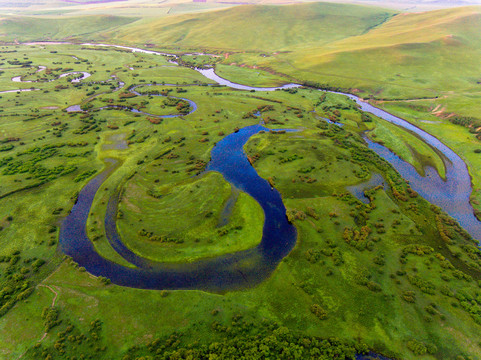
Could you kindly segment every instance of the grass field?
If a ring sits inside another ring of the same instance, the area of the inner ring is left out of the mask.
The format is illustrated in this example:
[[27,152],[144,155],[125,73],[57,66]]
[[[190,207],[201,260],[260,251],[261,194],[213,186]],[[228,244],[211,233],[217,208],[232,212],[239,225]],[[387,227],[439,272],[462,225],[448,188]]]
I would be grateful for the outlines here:
[[[204,48],[214,48],[239,51],[252,50],[259,52],[270,52],[299,47],[305,49],[317,44],[323,44],[355,35],[359,35],[380,24],[387,20],[395,12],[388,10],[339,4],[319,3],[311,3],[293,6],[244,6],[208,13],[196,15],[188,14],[157,20],[152,20],[140,25],[133,24],[115,33],[114,38],[118,41],[132,43],[139,43],[144,38],[149,38],[151,42],[185,47]],[[284,19],[275,28],[270,25],[279,18]],[[238,31],[241,27],[247,31]]]
[[[226,252],[234,252],[254,247],[260,242],[264,220],[263,212],[258,203],[242,192],[239,196],[227,225],[219,226],[220,215],[231,194],[231,186],[218,173],[210,173],[197,179],[190,179],[183,184],[166,184],[160,181],[153,189],[151,176],[135,180],[127,186],[120,211],[127,215],[118,223],[121,236],[126,239],[125,244],[136,253],[144,257],[163,262],[183,262],[190,261],[203,257],[214,257]],[[156,240],[162,236],[166,241]]]
[[[439,256],[447,256],[461,273],[477,276],[477,266],[458,245],[464,240],[453,234],[453,244],[447,245],[438,241],[434,212],[420,198],[412,198],[406,203],[397,199],[389,189],[372,192],[372,204],[364,205],[346,193],[345,187],[366,181],[373,170],[393,179],[378,162],[354,160],[351,150],[335,142],[352,131],[351,146],[360,146],[358,134],[367,129],[393,148],[405,149],[401,142],[420,148],[417,139],[399,129],[386,130],[386,125],[378,120],[367,122],[345,97],[306,89],[261,94],[201,86],[184,87],[183,95],[199,104],[198,111],[185,117],[164,119],[158,124],[148,121],[147,116],[116,110],[94,112],[90,114],[68,114],[60,110],[68,105],[77,103],[98,105],[112,100],[121,104],[148,99],[153,105],[162,103],[162,98],[143,96],[124,99],[108,85],[95,84],[74,86],[65,78],[50,82],[37,84],[36,108],[22,98],[23,94],[5,94],[0,101],[14,105],[5,107],[6,120],[1,129],[4,138],[22,137],[6,155],[17,154],[39,146],[67,143],[39,163],[46,169],[63,164],[78,167],[71,174],[63,175],[33,190],[24,190],[4,198],[2,241],[4,255],[20,248],[22,258],[33,256],[49,259],[54,253],[57,224],[73,203],[70,199],[85,183],[91,170],[101,171],[103,158],[116,157],[123,162],[102,187],[94,202],[87,228],[97,250],[105,257],[129,266],[109,245],[103,233],[103,218],[108,195],[119,186],[124,189],[118,226],[127,246],[142,256],[163,261],[187,261],[252,247],[259,243],[263,220],[262,211],[254,201],[241,193],[226,228],[234,230],[221,237],[217,227],[220,213],[231,194],[230,186],[217,174],[211,173],[191,178],[207,164],[213,144],[236,127],[257,123],[259,119],[251,114],[264,106],[262,117],[271,128],[302,128],[301,132],[285,134],[258,134],[247,144],[246,149],[261,176],[271,179],[282,195],[299,233],[298,246],[269,280],[258,288],[220,295],[183,291],[167,292],[133,290],[105,284],[65,262],[40,284],[49,286],[58,294],[56,306],[62,323],[53,327],[87,334],[91,322],[100,319],[101,325],[100,349],[103,358],[115,357],[135,344],[143,345],[148,338],[168,335],[175,329],[184,333],[183,343],[213,341],[216,335],[207,331],[213,319],[225,325],[238,312],[255,323],[262,317],[309,336],[329,337],[333,334],[345,340],[359,337],[375,350],[409,359],[418,357],[404,347],[414,339],[437,349],[433,354],[466,354],[479,352],[477,345],[465,348],[464,343],[442,329],[448,327],[466,336],[477,337],[477,327],[463,307],[453,307],[448,297],[439,292],[425,294],[416,287],[418,277],[433,282],[435,289],[444,288],[440,276],[451,277],[454,270],[441,270]],[[115,51],[75,50],[69,46],[58,46],[40,50],[29,47],[19,48],[35,67],[60,61],[76,62],[71,55],[84,59],[75,70],[93,71],[92,81],[102,81],[114,75],[128,87],[135,83],[168,81],[175,83],[208,82],[192,70],[161,67],[153,73],[153,60],[147,56]],[[42,336],[42,308],[50,303],[54,294],[49,288],[39,287],[28,300],[21,301],[0,320],[4,353],[21,354]],[[37,178],[20,174],[2,175],[2,194],[30,184]],[[407,262],[399,264],[398,259],[413,244],[434,246],[443,255],[407,255]],[[19,204],[30,204],[32,212],[45,207],[36,227],[25,226],[34,215],[20,209]],[[360,230],[363,226],[372,229],[370,235],[350,243],[346,234]],[[473,283],[450,281],[451,291],[472,291]],[[158,85],[138,89],[158,93],[169,90],[175,96],[177,87]],[[323,308],[329,316],[321,321],[309,311],[314,303]],[[320,118],[333,116],[346,127],[340,132]],[[90,353],[89,347],[65,345],[64,352]],[[130,144],[126,150],[116,150],[107,145],[123,140]],[[42,343],[46,350],[57,341],[54,331]],[[158,236],[183,241],[158,243],[151,239]],[[410,291],[415,291],[415,304],[402,299]],[[37,150],[19,156],[33,162]],[[18,332],[6,334],[12,322],[18,323]],[[30,128],[15,134],[19,122]],[[154,313],[163,325],[151,322]],[[263,74],[263,84],[272,78]],[[394,317],[390,309],[394,307],[399,309]],[[106,58],[112,65],[101,66]],[[20,331],[28,324],[30,331]],[[55,88],[62,83],[67,89]],[[32,348],[26,353],[35,356]]]
[[[211,82],[190,68],[170,65],[164,57],[70,45],[3,45],[1,51],[0,90],[39,88],[31,93],[0,93],[0,352],[0,357],[31,359],[85,357],[100,359],[154,357],[156,351],[185,358],[193,350],[220,356],[234,339],[240,348],[250,341],[253,355],[264,349],[266,357],[278,357],[282,345],[284,358],[293,358],[291,351],[308,353],[316,338],[338,337],[347,352],[367,348],[398,359],[470,359],[481,354],[479,282],[481,275],[481,253],[469,236],[448,216],[416,195],[393,169],[367,149],[360,136],[366,131],[421,171],[424,165],[433,165],[442,176],[445,169],[438,155],[412,134],[359,111],[347,97],[306,88],[260,93],[205,85]],[[216,69],[221,77],[258,86],[270,86],[301,79],[351,89],[440,138],[467,161],[474,183],[473,204],[481,202],[479,142],[475,119],[465,119],[467,126],[453,123],[449,114],[478,118],[477,64],[477,8],[446,10],[435,13],[396,15],[392,11],[343,5],[309,4],[293,7],[247,6],[208,14],[173,16],[165,21],[89,17],[71,29],[68,21],[50,20],[45,28],[38,19],[10,19],[0,24],[7,38],[18,32],[19,39],[78,38],[141,44],[154,33],[156,46],[186,53],[203,37],[203,44],[223,55]],[[203,173],[215,143],[239,128],[259,123],[258,110],[268,129],[296,129],[300,131],[256,134],[244,148],[258,174],[272,183],[281,194],[290,220],[299,232],[296,246],[266,281],[257,287],[217,294],[199,291],[146,291],[111,285],[107,279],[95,278],[56,251],[59,225],[74,203],[79,190],[104,167],[105,158],[118,158],[119,166],[97,192],[87,224],[87,232],[99,254],[125,266],[132,266],[109,245],[103,223],[107,201],[117,190],[122,193],[117,227],[126,245],[137,254],[159,261],[186,262],[251,248],[259,243],[265,216],[255,200],[240,191],[228,223],[219,227],[219,219],[233,189],[218,173]],[[189,98],[199,106],[193,114],[162,119],[115,109],[96,111],[105,104],[126,105],[161,115],[178,113],[175,106],[156,94]],[[381,174],[388,186],[367,191],[370,203],[361,202],[345,189],[367,181],[375,174]],[[58,75],[68,71],[87,71],[93,75],[77,85]],[[282,34],[273,38],[270,20],[285,18],[276,30]],[[65,107],[81,104],[86,113],[66,113]],[[237,32],[247,20],[259,26],[253,31]],[[157,83],[136,88],[143,95],[131,96],[130,86]],[[11,82],[11,78],[20,75],[36,83]],[[454,48],[460,55],[456,62],[447,60]],[[286,340],[289,332],[300,338],[299,343]],[[254,338],[268,333],[259,348]],[[92,33],[80,34],[90,23]],[[328,125],[325,118],[344,126]],[[285,343],[298,347],[287,350]]]
[[215,69],[217,74],[221,77],[225,78],[237,83],[258,87],[267,87],[280,86],[289,82],[289,78],[276,74],[272,74],[265,70],[256,68],[252,69],[248,68],[247,69],[241,66],[218,64]]
[[11,42],[15,40],[20,42],[32,40],[32,34],[38,39],[48,40],[71,39],[79,38],[86,39],[92,38],[97,36],[104,31],[115,29],[132,22],[138,19],[132,18],[108,16],[104,15],[102,16],[78,17],[65,19],[53,18],[44,19],[36,17],[13,17],[2,20],[0,28],[3,34],[3,40]]

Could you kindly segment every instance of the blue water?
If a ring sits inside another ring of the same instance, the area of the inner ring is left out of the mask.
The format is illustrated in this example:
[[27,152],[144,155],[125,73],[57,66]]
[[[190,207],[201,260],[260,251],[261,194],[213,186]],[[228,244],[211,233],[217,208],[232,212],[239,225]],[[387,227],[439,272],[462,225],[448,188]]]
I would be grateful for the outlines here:
[[282,86],[276,87],[254,87],[240,84],[232,82],[219,76],[215,73],[215,69],[212,68],[208,69],[202,69],[198,68],[194,69],[206,77],[216,82],[221,85],[227,86],[234,89],[252,91],[275,91],[281,89],[299,88],[298,87],[302,86],[298,84],[286,84]]
[[[470,174],[464,161],[451,149],[435,137],[405,120],[373,106],[354,95],[340,92],[331,92],[349,97],[357,103],[362,111],[368,112],[414,133],[430,146],[435,149],[445,157],[446,179],[442,179],[432,167],[425,167],[425,177],[419,175],[411,165],[405,162],[385,147],[373,142],[366,138],[369,147],[379,155],[392,164],[396,169],[410,184],[412,188],[428,201],[440,207],[459,222],[461,226],[471,234],[476,240],[481,240],[481,224],[474,215],[474,211],[469,201],[472,190]],[[262,90],[263,88],[245,86],[239,87],[233,86],[231,82],[218,76],[212,68],[207,71],[197,70],[208,78],[217,82],[222,85],[245,90]],[[296,84],[288,84],[283,88],[296,87]],[[264,89],[274,90],[277,88],[265,88]]]
[[403,178],[409,182],[410,186],[424,198],[430,202],[439,206],[459,222],[461,226],[473,236],[477,240],[481,240],[481,224],[474,215],[473,209],[469,201],[470,195],[472,191],[469,173],[464,163],[461,159],[446,163],[446,180],[442,179],[433,167],[427,166],[424,168],[425,176],[421,176],[412,165],[406,162],[387,148],[377,143],[373,142],[366,137],[365,139],[369,148],[386,160],[401,174]]
[[370,202],[370,199],[364,195],[365,191],[381,185],[381,186],[385,187],[386,185],[384,179],[382,175],[378,173],[373,173],[371,177],[368,181],[362,182],[362,183],[346,187],[347,190],[351,192],[354,196],[366,204]]
[[391,359],[375,353],[371,352],[366,355],[362,355],[360,354],[356,355],[356,360],[391,360]]
[[73,207],[70,214],[65,218],[60,229],[59,242],[60,250],[71,257],[93,275],[107,277],[115,284],[136,288],[151,289],[200,289],[214,291],[222,291],[249,287],[258,284],[270,276],[278,264],[294,247],[297,236],[296,228],[287,221],[284,204],[278,191],[272,188],[267,181],[261,178],[250,164],[243,150],[243,146],[251,136],[266,128],[255,124],[227,136],[213,148],[207,171],[219,171],[226,180],[258,201],[264,211],[265,220],[261,242],[256,248],[191,263],[159,263],[140,257],[128,249],[122,242],[115,225],[117,212],[118,197],[113,195],[109,201],[105,225],[108,238],[114,249],[128,261],[137,266],[136,268],[127,268],[101,257],[95,250],[86,233],[86,222],[95,194],[103,182],[117,166],[116,160],[109,160],[109,166],[86,185],[80,192],[77,203]]
[[412,165],[404,161],[384,146],[370,141],[367,137],[363,137],[370,148],[393,165],[403,178],[409,182],[412,188],[428,201],[440,207],[458,221],[460,225],[476,239],[481,241],[481,224],[474,215],[474,211],[469,200],[472,192],[471,179],[468,169],[464,161],[451,149],[435,137],[408,122],[389,113],[373,106],[353,95],[340,93],[355,101],[360,107],[362,111],[369,112],[383,119],[415,133],[426,143],[441,153],[445,158],[446,179],[442,179],[433,167],[425,167],[425,176],[421,176]]
[[[148,289],[201,289],[215,291],[222,291],[255,286],[270,276],[278,264],[294,247],[297,235],[295,227],[288,223],[280,194],[255,172],[243,151],[243,146],[251,136],[262,130],[269,130],[260,125],[253,125],[227,136],[212,150],[212,159],[205,171],[218,171],[232,185],[252,196],[262,206],[265,216],[262,240],[257,248],[186,264],[173,264],[159,263],[140,257],[131,251],[123,244],[116,227],[116,217],[119,199],[117,195],[111,197],[108,204],[105,226],[109,241],[117,252],[137,268],[127,268],[105,259],[97,254],[86,234],[85,226],[95,193],[103,182],[116,167],[115,161],[110,159],[110,166],[86,185],[80,193],[77,203],[61,226],[59,248],[92,274],[106,276],[119,285]],[[442,208],[457,220],[474,238],[481,239],[481,224],[474,216],[469,200],[472,189],[469,173],[463,160],[448,147],[436,138],[411,124],[371,105],[350,94],[343,94],[358,103],[361,109],[413,132],[445,157],[446,178],[442,179],[432,167],[425,167],[425,176],[421,176],[414,168],[385,147],[364,137],[370,149],[392,164],[395,168],[421,196]],[[206,70],[196,69],[219,84],[242,90],[269,91],[300,86],[296,84],[290,84],[277,88],[258,88],[233,83],[216,75],[213,69]],[[369,181],[350,188],[362,201],[369,201],[364,195],[364,190],[384,183],[381,175],[375,173]],[[357,360],[377,359],[384,360],[388,359],[370,352],[367,356],[357,355]],[[194,111],[198,107],[188,99],[183,99],[189,101]]]

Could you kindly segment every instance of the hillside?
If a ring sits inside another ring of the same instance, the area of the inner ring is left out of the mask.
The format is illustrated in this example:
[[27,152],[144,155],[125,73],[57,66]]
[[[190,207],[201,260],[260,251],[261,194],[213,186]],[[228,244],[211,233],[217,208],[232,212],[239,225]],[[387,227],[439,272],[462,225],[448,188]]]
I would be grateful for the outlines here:
[[308,81],[346,88],[356,88],[378,98],[402,99],[417,97],[436,97],[453,90],[478,91],[481,72],[476,60],[481,54],[481,7],[464,7],[416,13],[397,13],[382,8],[330,3],[307,3],[284,6],[264,5],[248,5],[201,13],[139,18],[107,16],[63,17],[4,17],[0,23],[0,41],[53,40],[101,41],[142,46],[148,43],[160,48],[211,50],[229,53],[223,63],[261,67],[269,71],[285,74],[298,81]]
[[45,18],[25,16],[6,17],[0,18],[0,40],[8,42],[14,41],[49,40],[63,40],[75,38],[89,39],[95,35],[95,39],[101,37],[102,32],[120,27],[130,23],[136,20],[135,18],[122,17],[102,15],[103,16],[91,16],[64,18]]
[[[466,7],[418,13],[408,13],[394,14],[378,9],[364,7],[317,4],[277,7],[244,7],[194,16],[190,15],[175,17],[153,23],[150,37],[164,46],[176,45],[180,48],[197,44],[197,48],[224,49],[230,55],[223,63],[258,67],[289,75],[299,81],[309,81],[347,88],[357,88],[380,98],[403,98],[440,96],[451,90],[478,91],[478,83],[481,72],[477,60],[481,54],[481,7]],[[135,23],[120,30],[115,42],[133,42],[147,32],[148,26]],[[235,32],[236,27],[244,29],[241,36]],[[235,16],[236,11],[241,11],[245,14]],[[255,20],[256,16],[262,17],[265,21]]]
[[347,87],[365,85],[371,80],[370,89],[375,92],[380,83],[386,83],[390,86],[396,85],[418,89],[434,88],[437,90],[468,89],[475,86],[479,76],[478,61],[472,61],[481,55],[481,15],[479,7],[468,7],[414,14],[399,14],[381,26],[365,34],[353,37],[310,49],[304,53],[288,57],[293,67],[321,75],[331,74],[330,80],[337,76],[336,82]]
[[322,3],[312,3],[284,6],[244,6],[206,13],[174,16],[153,20],[142,20],[106,33],[114,42],[136,44],[153,43],[160,47],[194,48],[227,51],[231,55],[223,62],[261,67],[289,75],[299,81],[311,81],[346,88],[358,88],[380,98],[401,98],[438,96],[443,92],[455,89],[477,91],[479,77],[481,73],[476,59],[481,55],[481,7],[465,7],[417,13],[396,13],[379,8]]
[[218,11],[200,14],[191,14],[164,18],[132,25],[123,28],[113,35],[117,42],[140,43],[150,42],[159,45],[172,45],[192,47],[202,47],[237,50],[279,51],[316,46],[362,34],[383,23],[395,13],[390,10],[350,5],[322,3],[311,3],[307,4],[282,6],[244,6]]

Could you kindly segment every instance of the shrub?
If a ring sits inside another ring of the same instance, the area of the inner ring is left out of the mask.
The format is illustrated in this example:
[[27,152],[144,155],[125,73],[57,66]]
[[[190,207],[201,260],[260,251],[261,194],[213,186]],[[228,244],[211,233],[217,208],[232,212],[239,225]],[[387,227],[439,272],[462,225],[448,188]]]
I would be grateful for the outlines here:
[[416,299],[415,292],[413,291],[404,291],[401,297],[403,300],[409,303],[414,303]]
[[312,313],[318,318],[321,320],[323,320],[327,319],[328,315],[327,311],[323,309],[320,305],[316,304],[312,304],[310,308],[311,313]]

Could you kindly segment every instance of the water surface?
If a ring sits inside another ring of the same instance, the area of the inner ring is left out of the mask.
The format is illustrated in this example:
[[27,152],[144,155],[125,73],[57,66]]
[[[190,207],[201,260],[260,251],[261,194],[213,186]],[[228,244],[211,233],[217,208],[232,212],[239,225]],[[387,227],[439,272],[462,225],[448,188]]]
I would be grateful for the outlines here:
[[216,171],[222,174],[228,182],[253,197],[261,206],[265,215],[265,220],[261,242],[256,248],[189,263],[160,263],[146,259],[134,253],[123,244],[116,225],[119,198],[117,194],[110,198],[105,219],[105,227],[108,239],[114,249],[137,268],[127,268],[101,257],[96,251],[86,233],[86,223],[95,194],[102,183],[118,165],[113,159],[109,161],[111,165],[93,179],[81,190],[78,199],[71,212],[62,223],[59,238],[59,249],[71,257],[93,275],[108,277],[113,283],[124,286],[148,289],[201,289],[215,291],[222,291],[253,286],[263,281],[274,271],[278,264],[291,250],[295,245],[297,234],[295,227],[287,221],[284,204],[278,191],[272,188],[268,182],[259,176],[248,160],[243,150],[243,146],[252,135],[267,129],[258,124],[241,129],[239,132],[230,134],[216,144],[211,154],[212,159],[206,171]]

